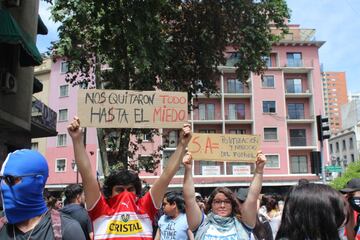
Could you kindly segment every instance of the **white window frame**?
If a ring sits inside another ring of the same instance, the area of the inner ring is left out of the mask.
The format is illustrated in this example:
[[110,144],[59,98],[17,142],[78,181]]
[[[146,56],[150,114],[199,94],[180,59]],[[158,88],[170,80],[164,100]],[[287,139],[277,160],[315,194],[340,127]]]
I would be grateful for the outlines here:
[[265,154],[265,155],[268,160],[270,156],[277,156],[277,161],[278,165],[276,166],[271,166],[265,165],[265,168],[270,169],[279,169],[280,167],[280,155],[278,154]]
[[[61,98],[70,96],[69,95],[69,85],[67,84],[63,85],[60,85],[59,88],[59,97]],[[62,87],[66,87],[67,89],[67,94],[65,95],[60,94],[62,93]]]
[[[262,103],[262,108],[263,114],[276,114],[276,109],[277,109],[276,105],[276,101],[272,100],[263,100]],[[273,102],[274,104],[274,112],[270,111],[271,108],[268,107],[268,110],[270,110],[265,112],[264,110],[264,106],[265,102],[270,102],[268,103]]]
[[[264,141],[278,141],[279,136],[278,135],[278,128],[276,127],[264,127],[263,130],[264,134],[263,135]],[[265,129],[271,129],[269,128],[274,129],[276,129],[276,140],[275,138],[273,139],[266,139],[265,136]]]
[[[56,144],[57,147],[62,147],[67,146],[67,134],[66,133],[64,134],[59,134],[57,135]],[[64,139],[64,144],[62,145],[59,144],[59,140],[60,136],[64,136],[65,140]]]
[[[261,84],[262,88],[275,88],[275,76],[273,75],[263,75],[261,79]],[[267,83],[267,81],[265,81],[265,77],[266,78],[268,77],[272,77],[273,79],[273,86],[264,85],[264,83]]]
[[[58,114],[58,122],[61,122],[68,121],[68,114],[69,116],[68,111],[69,113],[68,109],[59,109]],[[66,118],[62,119],[60,119],[61,114],[62,112],[66,112]]]
[[[58,71],[62,74],[66,74],[68,71],[68,61],[61,61],[60,66],[60,71]],[[63,66],[66,65],[66,66],[67,71],[65,72],[64,70],[63,72],[64,68]]]
[[[65,158],[57,158],[55,161],[55,172],[60,173],[66,172],[67,164],[67,159]],[[64,166],[64,170],[63,171],[59,171],[58,168],[58,163],[60,160],[64,160],[65,164]]]

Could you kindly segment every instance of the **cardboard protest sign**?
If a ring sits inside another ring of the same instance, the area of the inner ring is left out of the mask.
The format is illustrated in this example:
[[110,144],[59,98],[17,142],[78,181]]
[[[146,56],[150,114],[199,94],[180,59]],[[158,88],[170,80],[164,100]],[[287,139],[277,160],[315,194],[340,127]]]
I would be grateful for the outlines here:
[[187,93],[183,92],[146,91],[114,90],[85,89],[79,89],[78,96],[78,115],[81,120],[82,126],[87,127],[110,128],[181,128],[188,120],[188,108]]
[[192,154],[194,160],[221,161],[248,162],[255,162],[257,152],[260,146],[260,135],[250,135],[228,134],[205,134],[193,133],[193,136],[188,146],[188,149]]

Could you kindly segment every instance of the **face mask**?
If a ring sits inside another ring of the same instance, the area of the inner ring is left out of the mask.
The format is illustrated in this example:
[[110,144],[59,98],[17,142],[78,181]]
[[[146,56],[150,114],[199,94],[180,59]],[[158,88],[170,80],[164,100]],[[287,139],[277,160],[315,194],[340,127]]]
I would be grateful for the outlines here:
[[350,199],[349,197],[349,202],[351,206],[355,211],[360,212],[360,197],[351,197]]
[[136,209],[136,204],[137,198],[136,194],[132,192],[124,191],[112,197],[108,200],[109,205],[113,208],[125,210],[127,209],[131,209],[131,205],[133,208],[134,209]]
[[[3,179],[1,181],[1,191],[5,215],[9,223],[13,224],[21,222],[43,214],[47,211],[46,203],[43,197],[43,192],[48,174],[48,167],[45,158],[37,152],[29,150],[19,150],[9,154],[2,167],[1,176],[24,176],[13,182]],[[8,183],[17,183],[13,185]]]

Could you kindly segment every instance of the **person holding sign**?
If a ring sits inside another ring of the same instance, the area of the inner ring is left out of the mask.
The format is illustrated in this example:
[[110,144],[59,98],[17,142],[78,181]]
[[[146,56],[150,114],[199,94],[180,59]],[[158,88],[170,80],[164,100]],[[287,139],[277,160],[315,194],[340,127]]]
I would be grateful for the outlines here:
[[[218,187],[210,194],[207,207],[209,213],[206,218],[196,203],[194,185],[192,173],[192,157],[190,153],[184,156],[183,161],[185,168],[183,191],[186,209],[187,220],[190,230],[195,231],[195,240],[214,239],[250,239],[250,235],[255,225],[257,216],[257,200],[261,191],[263,175],[263,171],[266,161],[266,156],[259,151],[256,157],[256,165],[253,179],[249,189],[249,192],[240,213],[239,206],[234,193],[229,189],[225,187]],[[241,214],[241,220],[237,220],[237,215]]]
[[79,118],[75,117],[68,127],[68,131],[72,139],[75,156],[75,160],[82,178],[84,189],[86,206],[93,224],[94,235],[94,239],[119,239],[120,237],[124,239],[143,240],[148,240],[152,239],[153,230],[152,225],[156,212],[161,206],[167,188],[171,180],[179,168],[181,160],[185,154],[186,148],[191,138],[191,131],[190,124],[185,124],[180,135],[180,140],[177,148],[169,160],[168,164],[159,178],[155,182],[149,191],[143,197],[139,198],[141,191],[141,181],[136,173],[127,169],[116,172],[107,177],[104,183],[104,191],[105,197],[101,194],[96,177],[92,172],[90,161],[87,155],[83,143]]

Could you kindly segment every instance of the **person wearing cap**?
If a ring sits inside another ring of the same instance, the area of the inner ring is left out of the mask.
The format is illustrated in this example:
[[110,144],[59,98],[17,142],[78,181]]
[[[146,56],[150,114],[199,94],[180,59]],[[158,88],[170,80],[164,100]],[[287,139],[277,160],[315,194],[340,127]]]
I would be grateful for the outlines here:
[[344,196],[348,203],[349,211],[349,219],[346,225],[346,234],[348,239],[353,239],[360,240],[360,206],[360,178],[353,178],[347,183],[345,188],[341,189],[340,192],[345,195]]
[[[273,235],[271,227],[266,217],[263,216],[257,213],[257,217],[255,226],[251,235],[251,240],[273,240]],[[236,193],[237,198],[239,202],[239,206],[240,210],[242,209],[243,205],[246,200],[249,190],[249,188],[240,188]],[[259,209],[260,205],[260,195],[257,201],[257,210]],[[241,215],[239,215],[238,217],[240,221],[241,219]]]
[[201,194],[197,192],[195,192],[195,196],[196,202],[202,211],[205,211],[205,204]]
[[37,239],[39,240],[56,239],[71,240],[85,240],[85,237],[78,222],[72,219],[68,216],[53,209],[49,210],[43,195],[44,188],[48,177],[48,165],[46,160],[39,152],[26,149],[22,149],[9,154],[2,166],[0,175],[1,183],[1,193],[3,201],[5,217],[7,223],[0,228],[0,240],[15,239]]

